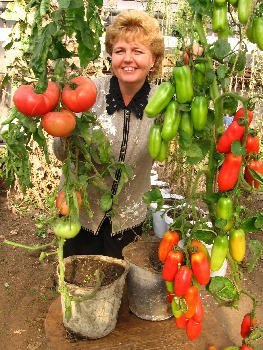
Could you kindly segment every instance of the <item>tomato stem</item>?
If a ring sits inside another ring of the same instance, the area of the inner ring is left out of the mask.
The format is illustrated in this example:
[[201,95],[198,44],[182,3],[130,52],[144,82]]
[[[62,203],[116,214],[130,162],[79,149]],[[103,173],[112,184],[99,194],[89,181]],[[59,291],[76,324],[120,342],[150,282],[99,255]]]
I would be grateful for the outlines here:
[[7,240],[6,240],[2,242],[5,244],[11,245],[15,247],[20,247],[29,250],[33,251],[38,250],[43,250],[53,245],[55,245],[54,244],[56,240],[54,240],[51,242],[47,244],[37,246],[33,246],[25,245],[20,243]]

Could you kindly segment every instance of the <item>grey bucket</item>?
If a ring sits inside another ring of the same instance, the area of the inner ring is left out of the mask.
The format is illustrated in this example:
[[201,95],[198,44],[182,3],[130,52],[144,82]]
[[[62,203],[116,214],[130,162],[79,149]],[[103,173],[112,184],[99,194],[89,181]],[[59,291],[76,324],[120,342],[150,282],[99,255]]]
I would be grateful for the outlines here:
[[127,278],[127,288],[129,309],[138,317],[145,320],[158,321],[164,320],[173,316],[169,305],[166,301],[166,297],[167,293],[164,281],[161,276],[161,272],[155,270],[149,261],[151,255],[158,249],[159,241],[148,241],[138,240],[138,241],[131,243],[123,249],[123,253],[124,259],[128,262],[130,266]]
[[[100,287],[93,298],[79,302],[71,302],[72,310],[72,317],[67,321],[65,317],[65,308],[63,296],[61,294],[61,300],[63,315],[63,323],[66,328],[80,336],[92,339],[96,339],[101,338],[109,334],[116,327],[118,313],[121,302],[126,276],[128,272],[129,265],[126,261],[105,256],[97,255],[80,255],[76,256],[72,256],[64,259],[65,269],[67,269],[67,265],[78,259],[95,259],[109,263],[113,263],[123,267],[123,271],[121,275],[110,284]],[[79,287],[74,284],[67,283],[67,286],[71,295],[77,297],[84,297],[90,294],[94,289],[90,287],[85,288]]]

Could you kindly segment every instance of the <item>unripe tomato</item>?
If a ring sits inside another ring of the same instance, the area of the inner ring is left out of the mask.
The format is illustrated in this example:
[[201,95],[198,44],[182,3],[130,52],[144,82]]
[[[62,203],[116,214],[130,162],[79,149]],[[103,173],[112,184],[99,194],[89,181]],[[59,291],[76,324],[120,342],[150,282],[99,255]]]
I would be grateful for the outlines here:
[[83,76],[73,78],[68,82],[70,83],[65,85],[62,91],[62,95],[61,97],[63,105],[69,109],[74,112],[82,112],[86,111],[91,108],[94,104],[96,100],[97,93],[96,86],[92,80],[88,78]]
[[220,235],[216,237],[214,241],[211,253],[211,269],[212,271],[216,271],[220,269],[222,266],[227,255],[228,251],[228,245],[229,245],[228,241],[228,237],[226,235],[222,236]]
[[231,198],[227,197],[220,197],[217,203],[216,204],[215,211],[216,209],[216,217],[219,219],[223,219],[227,221],[226,225],[223,228],[224,231],[227,231],[231,229],[233,225],[233,202]]
[[67,110],[63,109],[59,112],[50,112],[44,115],[42,119],[42,126],[45,131],[50,135],[56,137],[66,137],[70,136],[73,130],[75,129],[76,123],[75,115],[71,112]]
[[153,159],[157,158],[161,150],[162,144],[161,130],[161,126],[156,124],[153,124],[150,129],[148,137],[148,150],[150,155]]
[[240,262],[244,259],[246,248],[246,243],[245,232],[241,229],[233,229],[230,231],[229,238],[229,251],[232,257],[235,261]]
[[53,225],[53,227],[52,227],[55,234],[57,236],[61,238],[66,239],[74,238],[79,232],[81,228],[79,221],[76,221],[74,222],[67,219],[68,220],[58,219]]
[[[70,211],[69,207],[66,201],[65,194],[62,190],[57,196],[56,201],[56,208],[58,208],[60,209],[59,212],[61,215],[68,216]],[[77,198],[78,206],[80,208],[82,203],[82,199],[80,194],[77,190],[75,193]]]

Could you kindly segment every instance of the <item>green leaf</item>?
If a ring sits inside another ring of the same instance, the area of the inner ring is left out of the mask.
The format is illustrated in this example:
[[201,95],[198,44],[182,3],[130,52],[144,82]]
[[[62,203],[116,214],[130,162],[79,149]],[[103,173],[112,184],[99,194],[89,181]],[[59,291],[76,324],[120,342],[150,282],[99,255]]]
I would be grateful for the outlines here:
[[196,229],[198,230],[194,231],[194,236],[195,238],[204,242],[207,244],[213,244],[214,240],[216,236],[216,234],[213,230],[209,229]]
[[236,155],[245,155],[246,153],[246,151],[242,146],[239,140],[235,140],[231,145],[231,152],[235,154]]
[[200,162],[204,157],[202,150],[196,143],[192,143],[190,148],[186,150],[186,152],[187,162],[190,164],[196,164]]
[[253,178],[262,185],[263,185],[263,178],[262,174],[259,174],[261,173],[255,171],[254,169],[248,168],[248,170]]
[[40,7],[39,6],[40,16],[42,17],[46,15],[48,11],[50,4],[50,0],[41,0]]
[[209,291],[218,301],[226,303],[231,303],[231,304],[238,300],[239,300],[239,295],[237,290],[234,285],[228,278],[219,276],[215,276],[217,277],[212,278],[208,286]]
[[226,226],[227,222],[227,220],[220,218],[221,219],[216,219],[215,224],[216,227],[222,229]]
[[189,4],[194,12],[198,13],[198,14],[211,16],[212,6],[212,2],[209,0],[189,0]]
[[58,0],[58,4],[60,8],[65,9],[69,8],[69,6],[71,2],[71,0]]
[[223,64],[219,64],[218,68],[217,69],[217,75],[219,80],[220,80],[224,79],[227,75],[228,71],[228,69],[227,65]]
[[160,210],[163,206],[164,203],[162,194],[160,190],[158,189],[153,189],[149,191],[144,193],[143,196],[143,200],[146,204],[150,205],[152,203],[157,203],[157,210]]
[[225,96],[223,100],[223,109],[225,113],[231,116],[234,114],[238,107],[238,101],[235,97],[231,96]]
[[245,232],[257,232],[263,228],[263,214],[259,213],[259,214],[253,217],[247,218],[241,222],[241,227]]
[[214,43],[214,47],[215,55],[219,60],[221,60],[227,56],[231,50],[231,47],[227,40],[220,38]]
[[112,205],[112,194],[110,190],[109,190],[103,194],[100,200],[100,208],[104,211],[106,212],[111,209]]

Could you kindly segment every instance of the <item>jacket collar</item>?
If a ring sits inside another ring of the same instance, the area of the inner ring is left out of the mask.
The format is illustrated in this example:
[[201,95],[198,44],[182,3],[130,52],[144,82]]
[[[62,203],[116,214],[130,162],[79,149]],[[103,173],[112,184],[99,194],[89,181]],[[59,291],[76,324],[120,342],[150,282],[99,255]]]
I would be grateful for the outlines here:
[[119,85],[118,80],[115,76],[112,76],[110,80],[110,85],[109,92],[106,96],[107,107],[106,108],[108,114],[112,115],[115,111],[122,110],[126,109],[135,114],[138,119],[142,119],[144,110],[148,102],[148,97],[150,90],[150,83],[146,80],[141,88],[135,95],[127,106],[125,106]]

